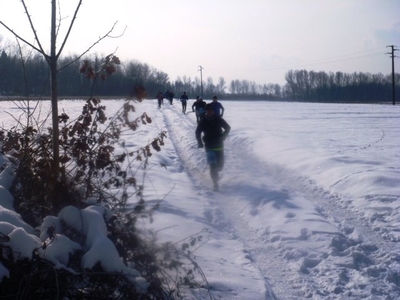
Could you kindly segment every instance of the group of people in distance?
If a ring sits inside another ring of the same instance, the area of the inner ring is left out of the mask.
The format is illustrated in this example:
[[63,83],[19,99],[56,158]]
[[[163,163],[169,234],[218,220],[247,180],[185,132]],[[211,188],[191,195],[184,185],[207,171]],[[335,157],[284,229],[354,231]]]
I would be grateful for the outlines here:
[[[219,172],[224,168],[224,141],[228,135],[231,129],[230,125],[223,119],[224,112],[225,110],[223,106],[218,100],[217,96],[213,96],[212,102],[207,104],[202,97],[197,96],[195,101],[192,106],[192,111],[195,112],[197,121],[197,127],[195,131],[195,135],[199,148],[205,148],[207,162],[210,167],[210,175],[213,182],[213,187],[215,191],[219,191]],[[186,112],[188,97],[185,91],[180,98],[182,105],[182,111],[185,115]],[[160,108],[164,98],[167,98],[159,91],[157,95],[158,107]],[[172,105],[172,100],[170,100],[170,104]]]
[[158,101],[158,107],[161,108],[161,106],[163,103],[164,98],[168,99],[168,100],[171,105],[173,104],[174,94],[172,91],[168,90],[164,93],[163,93],[160,91],[158,91],[156,97]]

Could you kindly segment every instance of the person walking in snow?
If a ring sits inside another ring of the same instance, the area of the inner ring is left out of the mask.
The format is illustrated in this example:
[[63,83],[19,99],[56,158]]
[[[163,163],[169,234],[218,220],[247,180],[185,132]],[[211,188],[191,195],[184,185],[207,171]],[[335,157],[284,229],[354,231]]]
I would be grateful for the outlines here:
[[161,104],[163,104],[164,94],[163,96],[162,92],[159,91],[157,94],[158,106],[158,108],[161,108]]
[[192,107],[192,111],[195,112],[197,121],[198,124],[202,118],[203,119],[205,114],[205,110],[206,102],[202,100],[204,99],[202,97],[196,96],[197,100],[193,103]]
[[187,105],[188,97],[186,93],[187,92],[183,92],[183,93],[180,98],[180,100],[182,103],[182,111],[185,115]]
[[168,99],[170,103],[171,106],[173,104],[174,94],[173,92],[168,90]]
[[214,112],[215,116],[223,117],[224,111],[225,110],[223,106],[217,99],[218,99],[217,96],[214,95],[212,99],[211,105],[212,104],[214,108]]
[[[210,167],[210,175],[214,185],[214,190],[218,192],[219,186],[218,184],[219,176],[218,172],[222,171],[224,164],[224,141],[228,135],[231,129],[230,125],[221,117],[215,115],[213,104],[207,104],[205,107],[206,112],[205,116],[198,124],[195,133],[199,148],[205,147],[207,162]],[[201,136],[203,132],[203,138]]]

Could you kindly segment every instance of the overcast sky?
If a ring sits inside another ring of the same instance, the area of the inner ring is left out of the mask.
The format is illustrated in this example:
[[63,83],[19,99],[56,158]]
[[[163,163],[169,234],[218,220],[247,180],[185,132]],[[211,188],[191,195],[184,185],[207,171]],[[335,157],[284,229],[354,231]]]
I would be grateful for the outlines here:
[[[391,58],[386,54],[390,49],[385,46],[394,44],[400,48],[400,0],[140,0],[84,0],[64,54],[77,54],[83,51],[105,33],[118,21],[113,34],[118,35],[126,29],[122,38],[104,40],[94,48],[98,54],[108,54],[114,52],[123,60],[139,60],[169,74],[171,80],[176,80],[177,76],[200,77],[199,66],[203,67],[203,80],[211,76],[216,84],[221,75],[228,83],[234,79],[254,81],[258,83],[285,83],[284,75],[288,70],[302,69],[320,71],[365,72],[391,74]],[[32,43],[33,37],[21,1],[0,0],[0,20]],[[51,0],[25,0],[43,45],[48,47]],[[63,30],[68,27],[78,0],[59,0]],[[10,35],[1,25],[0,36],[10,39]],[[395,66],[398,73],[400,67]]]

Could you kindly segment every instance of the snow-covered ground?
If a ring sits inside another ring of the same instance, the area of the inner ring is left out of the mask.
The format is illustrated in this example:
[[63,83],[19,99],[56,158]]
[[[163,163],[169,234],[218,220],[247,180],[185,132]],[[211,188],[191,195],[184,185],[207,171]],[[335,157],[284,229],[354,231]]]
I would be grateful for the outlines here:
[[[159,242],[171,241],[176,242],[202,231],[204,237],[203,244],[195,249],[196,260],[205,274],[212,294],[215,299],[379,299],[400,299],[400,106],[389,105],[296,103],[276,102],[222,101],[225,108],[225,120],[233,127],[225,145],[225,167],[222,173],[220,192],[213,192],[203,149],[198,149],[194,136],[196,121],[193,113],[182,114],[180,103],[176,100],[173,105],[167,103],[159,110],[155,100],[148,100],[136,106],[139,112],[146,111],[154,122],[141,128],[144,134],[125,137],[127,147],[134,147],[152,139],[162,130],[166,130],[168,138],[161,152],[153,153],[145,182],[145,195],[149,202],[163,198],[160,208],[154,215],[154,222],[145,226],[158,231]],[[10,128],[15,122],[6,111],[15,116],[20,112],[14,102],[0,102],[3,127]],[[82,101],[60,101],[60,113],[63,109],[70,114],[77,114],[83,105]],[[108,108],[108,115],[121,106],[121,101],[102,101]],[[205,291],[195,291],[189,299],[208,299]],[[189,112],[193,101],[188,102]]]

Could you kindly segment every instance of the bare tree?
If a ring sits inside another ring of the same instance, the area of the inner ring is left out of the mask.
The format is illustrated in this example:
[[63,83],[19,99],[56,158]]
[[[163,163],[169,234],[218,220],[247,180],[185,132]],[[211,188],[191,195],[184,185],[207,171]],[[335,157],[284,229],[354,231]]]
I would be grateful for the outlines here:
[[226,82],[224,78],[223,77],[219,77],[217,88],[217,92],[220,94],[224,94],[225,92],[226,86]]
[[[48,64],[50,69],[51,83],[51,93],[52,115],[52,130],[53,152],[53,171],[57,174],[59,170],[59,146],[58,107],[58,89],[57,76],[58,72],[67,66],[67,65],[58,68],[58,60],[65,46],[72,29],[83,0],[79,0],[65,36],[58,51],[56,50],[57,46],[58,30],[59,30],[60,22],[57,24],[56,14],[57,8],[56,4],[59,0],[51,0],[51,32],[50,55],[43,48],[25,2],[25,0],[20,0],[23,6],[36,42],[38,46],[36,46],[29,42],[14,31],[0,20],[0,24],[13,34],[18,39],[25,43],[38,52],[44,57]],[[80,55],[77,57],[75,61],[81,58],[85,54],[103,39],[107,37],[111,37],[110,35],[113,31],[116,24],[116,21],[111,29],[103,36],[98,38],[97,40]],[[68,65],[74,62],[74,61],[68,64]]]

